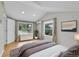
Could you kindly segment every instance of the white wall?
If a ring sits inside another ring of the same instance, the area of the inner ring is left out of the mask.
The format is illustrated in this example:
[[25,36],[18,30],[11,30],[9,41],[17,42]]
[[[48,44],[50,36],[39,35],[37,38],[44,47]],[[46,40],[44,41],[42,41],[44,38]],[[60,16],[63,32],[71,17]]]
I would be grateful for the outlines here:
[[72,46],[77,43],[76,42],[74,39],[74,32],[62,32],[61,29],[61,21],[66,21],[73,20],[77,20],[78,24],[77,23],[78,27],[78,33],[79,31],[79,12],[62,12],[58,13],[49,13],[44,17],[40,20],[45,20],[55,18],[57,18],[57,34],[58,38],[57,36],[58,40],[58,44],[59,43],[67,47],[68,47]]
[[0,3],[0,56],[1,56],[4,49],[4,45],[6,42],[6,24],[5,26],[6,22],[5,19],[6,21],[6,17],[2,3],[1,1]]
[[7,43],[10,43],[14,41],[15,39],[15,20],[8,18],[7,19]]

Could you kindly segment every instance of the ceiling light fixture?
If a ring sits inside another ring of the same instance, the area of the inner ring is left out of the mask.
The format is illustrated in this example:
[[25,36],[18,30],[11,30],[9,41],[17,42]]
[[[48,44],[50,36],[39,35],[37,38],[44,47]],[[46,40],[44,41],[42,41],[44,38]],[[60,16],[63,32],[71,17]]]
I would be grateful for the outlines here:
[[33,18],[34,17],[37,15],[33,14]]
[[24,14],[26,12],[22,11],[21,13]]

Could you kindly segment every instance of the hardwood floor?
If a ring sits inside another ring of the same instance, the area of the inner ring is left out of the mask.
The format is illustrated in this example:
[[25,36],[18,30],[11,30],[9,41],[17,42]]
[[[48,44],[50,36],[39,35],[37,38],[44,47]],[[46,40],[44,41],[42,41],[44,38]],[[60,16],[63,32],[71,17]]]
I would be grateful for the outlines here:
[[24,45],[24,44],[33,43],[40,41],[41,40],[36,40],[35,39],[31,40],[22,42],[13,42],[9,44],[8,44],[4,47],[4,51],[2,57],[10,57],[10,51],[13,49],[18,48]]
[[2,57],[9,57],[10,53],[11,50],[17,47],[17,42],[12,42],[12,43],[5,45],[4,50]]

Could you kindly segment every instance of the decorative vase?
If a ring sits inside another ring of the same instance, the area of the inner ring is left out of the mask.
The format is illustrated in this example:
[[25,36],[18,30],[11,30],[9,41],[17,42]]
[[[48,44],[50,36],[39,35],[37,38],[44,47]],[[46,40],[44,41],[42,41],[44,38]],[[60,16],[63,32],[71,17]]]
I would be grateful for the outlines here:
[[38,37],[35,37],[35,39],[38,39]]

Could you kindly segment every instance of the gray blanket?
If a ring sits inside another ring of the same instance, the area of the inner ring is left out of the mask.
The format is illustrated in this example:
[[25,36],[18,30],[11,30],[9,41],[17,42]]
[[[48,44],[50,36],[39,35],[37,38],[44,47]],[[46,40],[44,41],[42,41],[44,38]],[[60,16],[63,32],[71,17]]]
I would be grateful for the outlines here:
[[45,44],[32,48],[25,50],[24,53],[21,54],[20,57],[27,57],[35,53],[36,52],[40,51],[53,46],[53,43],[48,43],[46,44]]
[[41,40],[43,41],[39,41],[35,43],[32,43],[26,44],[19,48],[12,50],[10,54],[11,57],[27,57],[36,52],[40,51],[49,47],[53,46],[54,44],[49,41],[45,41]]

